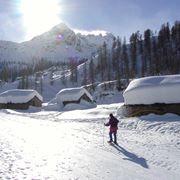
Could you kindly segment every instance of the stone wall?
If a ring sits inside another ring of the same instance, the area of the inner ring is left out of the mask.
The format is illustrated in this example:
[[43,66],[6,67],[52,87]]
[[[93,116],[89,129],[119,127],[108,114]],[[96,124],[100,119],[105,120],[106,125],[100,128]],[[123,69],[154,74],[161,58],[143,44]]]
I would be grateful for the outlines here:
[[131,117],[135,116],[139,116],[146,115],[152,113],[160,115],[168,113],[172,113],[175,114],[180,115],[180,103],[172,104],[156,103],[157,104],[145,105],[123,105],[123,108],[122,106],[124,116]]

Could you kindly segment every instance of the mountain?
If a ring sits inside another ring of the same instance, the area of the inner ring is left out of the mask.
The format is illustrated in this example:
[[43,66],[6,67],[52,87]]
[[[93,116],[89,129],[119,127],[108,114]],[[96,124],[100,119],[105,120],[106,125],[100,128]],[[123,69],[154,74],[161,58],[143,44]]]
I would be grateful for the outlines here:
[[112,42],[114,37],[111,33],[107,33],[105,36],[99,35],[83,35],[79,33],[77,34],[65,24],[62,23],[52,28],[50,31],[49,31],[41,35],[34,37],[32,40],[20,43],[18,43],[7,41],[0,41],[0,61],[7,61],[24,62],[28,62],[30,63],[35,60],[45,59],[49,61],[59,61],[63,62],[68,60],[70,58],[75,58],[80,59],[85,58],[89,58],[92,54],[96,53],[98,48],[105,42],[109,45],[113,43]]

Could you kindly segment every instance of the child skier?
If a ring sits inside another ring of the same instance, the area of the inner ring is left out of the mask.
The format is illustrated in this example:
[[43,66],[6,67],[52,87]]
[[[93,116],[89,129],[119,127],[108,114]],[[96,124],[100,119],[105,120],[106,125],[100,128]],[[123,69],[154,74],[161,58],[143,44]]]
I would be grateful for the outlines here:
[[117,118],[112,115],[114,114],[110,114],[109,116],[110,118],[108,123],[104,123],[105,126],[110,126],[109,133],[110,140],[108,141],[109,143],[113,142],[113,140],[112,133],[114,137],[114,143],[117,144],[117,136],[116,135],[117,133],[119,120],[117,120]]

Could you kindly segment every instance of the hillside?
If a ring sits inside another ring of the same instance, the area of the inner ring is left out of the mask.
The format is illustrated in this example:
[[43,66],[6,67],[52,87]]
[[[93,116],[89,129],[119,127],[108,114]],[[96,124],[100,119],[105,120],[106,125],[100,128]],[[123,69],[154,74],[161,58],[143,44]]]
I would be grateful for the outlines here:
[[[138,31],[130,36],[128,44],[125,37],[123,40],[119,37],[115,37],[109,33],[102,35],[87,35],[77,34],[63,23],[56,26],[49,31],[26,42],[21,43],[17,43],[1,41],[0,44],[0,79],[6,82],[13,81],[18,77],[22,77],[27,78],[32,75],[46,70],[55,67],[65,71],[69,71],[71,81],[76,86],[89,84],[90,83],[118,80],[118,86],[121,90],[121,80],[126,78],[126,83],[128,83],[129,79],[133,79],[139,77],[159,75],[175,74],[179,74],[180,70],[179,56],[180,52],[180,22],[177,20],[171,28],[168,23],[162,25],[161,29],[155,34],[152,30],[148,29],[142,34]],[[77,73],[80,74],[81,81],[77,80],[78,76]],[[88,62],[83,66],[78,66],[85,62]],[[24,86],[20,88],[25,88]]]
[[[64,88],[72,87],[87,86],[93,89],[93,93],[97,94],[94,89],[97,85],[105,83],[103,90],[110,91],[106,94],[111,94],[115,89],[122,90],[127,86],[130,80],[138,77],[173,74],[179,74],[180,70],[179,55],[179,47],[180,43],[179,36],[180,24],[177,20],[174,25],[170,28],[168,23],[163,25],[158,34],[158,36],[154,36],[152,31],[149,29],[145,31],[143,35],[138,32],[132,34],[129,44],[126,43],[126,39],[123,40],[119,37],[115,38],[112,34],[100,35],[87,35],[77,34],[64,24],[60,24],[56,26],[49,31],[26,42],[20,43],[16,43],[1,41],[0,51],[1,55],[0,70],[0,83],[1,87],[0,92],[13,88],[30,89],[35,89],[42,94],[46,102],[52,99],[58,91]],[[111,83],[106,82],[115,82],[112,90]],[[102,94],[97,95],[102,97]]]

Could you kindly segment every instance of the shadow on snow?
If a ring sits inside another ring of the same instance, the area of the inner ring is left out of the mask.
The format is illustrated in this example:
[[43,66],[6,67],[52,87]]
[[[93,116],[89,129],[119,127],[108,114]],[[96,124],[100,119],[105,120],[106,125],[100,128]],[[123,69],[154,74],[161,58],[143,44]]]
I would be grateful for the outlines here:
[[127,160],[128,160],[138,164],[142,166],[143,167],[148,169],[149,167],[146,161],[147,160],[141,157],[138,157],[137,155],[130,152],[123,148],[122,146],[118,145],[112,144],[113,147],[118,150],[118,151],[126,156],[127,157],[122,159]]

